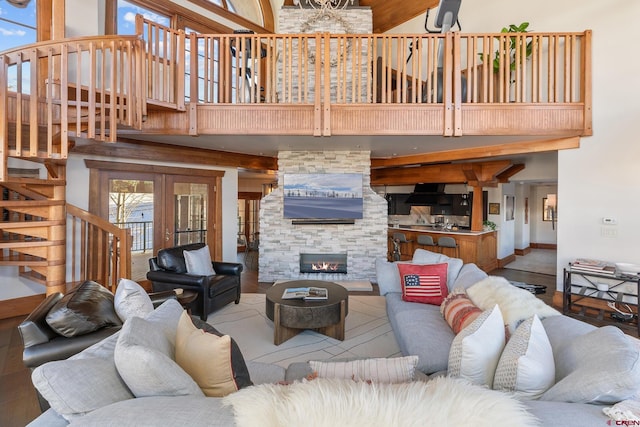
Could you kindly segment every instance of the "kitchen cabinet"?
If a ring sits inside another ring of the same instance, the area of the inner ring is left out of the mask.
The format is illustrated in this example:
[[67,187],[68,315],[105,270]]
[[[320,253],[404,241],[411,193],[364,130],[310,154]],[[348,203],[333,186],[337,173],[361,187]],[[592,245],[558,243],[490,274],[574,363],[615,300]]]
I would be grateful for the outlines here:
[[386,197],[388,204],[388,215],[409,215],[411,210],[411,205],[406,203],[406,201],[410,194],[406,193],[394,193],[390,194],[387,194]]

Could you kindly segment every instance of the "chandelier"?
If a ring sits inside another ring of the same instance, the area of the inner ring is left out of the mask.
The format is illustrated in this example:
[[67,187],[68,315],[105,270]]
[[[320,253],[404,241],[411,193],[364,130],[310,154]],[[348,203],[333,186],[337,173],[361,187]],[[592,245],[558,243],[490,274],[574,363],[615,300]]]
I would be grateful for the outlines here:
[[354,0],[293,0],[294,5],[298,5],[302,8],[310,8],[318,10],[321,12],[329,12],[338,10],[343,9],[352,4],[353,6]]

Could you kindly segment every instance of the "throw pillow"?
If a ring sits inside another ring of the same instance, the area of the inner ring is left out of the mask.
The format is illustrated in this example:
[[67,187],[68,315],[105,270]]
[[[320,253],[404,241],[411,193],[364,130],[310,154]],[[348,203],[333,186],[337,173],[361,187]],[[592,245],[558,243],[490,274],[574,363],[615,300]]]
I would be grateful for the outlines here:
[[176,334],[176,361],[196,382],[205,395],[211,397],[223,397],[239,389],[234,377],[231,360],[231,340],[228,335],[220,336],[207,333],[195,326],[186,312],[180,318]]
[[114,309],[114,295],[104,287],[93,281],[85,281],[67,293],[51,308],[46,317],[47,324],[59,334],[68,337],[72,337],[89,333],[104,327],[122,325],[121,321]]
[[447,263],[447,285],[449,290],[453,290],[455,282],[464,264],[463,259],[449,257],[443,254],[435,253],[422,249],[416,249],[413,256],[412,263],[417,264],[428,264]]
[[445,320],[453,330],[454,334],[458,334],[463,329],[474,321],[483,311],[473,304],[464,290],[456,289],[446,297],[441,305],[440,310]]
[[400,278],[397,266],[398,263],[390,262],[383,258],[377,258],[375,262],[376,274],[376,278],[379,289],[380,295],[384,297],[387,293],[394,292],[403,292],[400,283]]
[[312,370],[318,377],[323,378],[352,379],[356,381],[369,381],[381,383],[399,383],[413,381],[418,360],[418,356],[405,356],[407,357],[387,358],[371,358],[337,362],[310,361],[309,364]]
[[467,293],[473,302],[475,304],[483,310],[487,310],[498,304],[510,333],[513,334],[520,323],[526,319],[531,318],[534,314],[541,318],[560,315],[558,311],[547,305],[541,300],[534,295],[527,291],[511,285],[504,277],[494,276],[490,276],[485,279],[475,284],[467,289]]
[[87,413],[116,402],[133,398],[133,396],[119,375],[112,360],[97,358],[89,358],[87,359],[52,361],[35,368],[32,374],[32,380],[35,387],[55,411],[69,421]]
[[450,348],[448,374],[453,377],[462,377],[475,384],[481,385],[492,386],[496,368],[505,344],[505,332],[503,319],[500,310],[497,305],[490,310],[485,311],[475,320],[455,337]]
[[535,315],[525,321],[518,327],[505,346],[496,369],[493,385],[494,389],[510,392],[522,399],[537,399],[555,383],[555,367],[552,349],[544,328],[538,317]]
[[195,382],[173,359],[174,355],[171,343],[162,329],[154,323],[138,317],[133,317],[126,321],[119,335],[114,354],[115,364],[120,375],[136,397],[154,396],[203,395],[202,391]]
[[153,304],[147,292],[137,282],[123,278],[119,280],[114,299],[114,308],[120,319],[124,322],[129,318],[134,316],[145,317],[154,310]]
[[556,354],[556,383],[541,396],[541,400],[585,403],[612,404],[632,397],[640,391],[640,354],[636,340],[625,335],[619,328],[612,326],[604,326],[566,342]]
[[424,265],[406,264],[398,264],[398,268],[400,276],[404,301],[440,305],[444,299],[448,295],[447,278],[447,263],[441,264]]
[[215,273],[213,268],[208,244],[199,249],[191,251],[183,251],[187,272],[188,274],[205,276],[214,275]]

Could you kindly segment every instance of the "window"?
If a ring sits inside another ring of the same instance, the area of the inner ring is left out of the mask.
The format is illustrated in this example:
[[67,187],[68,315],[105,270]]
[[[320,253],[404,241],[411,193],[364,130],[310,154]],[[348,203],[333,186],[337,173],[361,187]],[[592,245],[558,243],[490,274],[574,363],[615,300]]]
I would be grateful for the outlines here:
[[[2,51],[37,42],[36,19],[36,1],[33,0],[27,3],[25,7],[14,6],[11,2],[5,1],[0,3],[0,51]],[[23,2],[15,2],[18,4]]]
[[117,34],[127,35],[128,34],[135,34],[136,30],[135,25],[135,18],[136,14],[141,14],[146,18],[154,22],[167,27],[171,26],[169,17],[162,15],[151,10],[134,4],[124,0],[117,0]]

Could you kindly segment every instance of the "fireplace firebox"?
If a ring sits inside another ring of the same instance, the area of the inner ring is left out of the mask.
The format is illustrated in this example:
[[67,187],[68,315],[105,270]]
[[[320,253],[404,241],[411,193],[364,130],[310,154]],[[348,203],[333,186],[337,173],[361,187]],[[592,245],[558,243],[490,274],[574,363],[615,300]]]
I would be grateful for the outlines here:
[[300,256],[300,273],[338,273],[347,274],[347,254],[341,254],[337,253],[331,254],[323,254],[301,253]]

